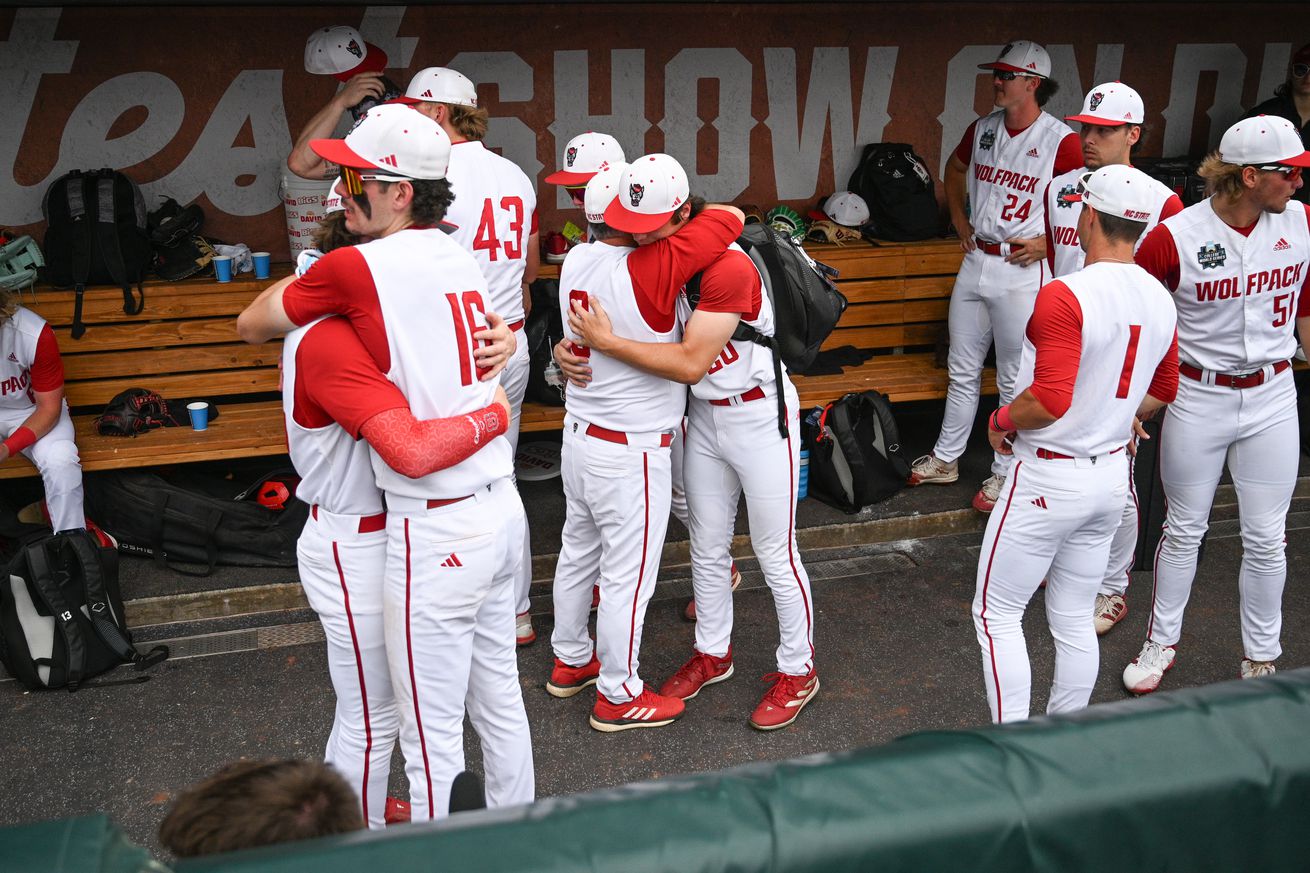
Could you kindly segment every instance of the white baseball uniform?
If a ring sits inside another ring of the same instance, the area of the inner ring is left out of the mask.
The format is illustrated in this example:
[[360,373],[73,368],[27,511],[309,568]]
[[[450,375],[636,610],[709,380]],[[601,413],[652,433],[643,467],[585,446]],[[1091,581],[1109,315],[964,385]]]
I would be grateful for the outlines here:
[[[0,439],[8,439],[35,411],[34,392],[54,391],[64,384],[63,368],[56,340],[47,323],[37,314],[20,306],[12,316],[0,322]],[[55,531],[85,528],[82,472],[71,419],[65,402],[52,430],[21,451],[37,468],[42,480],[52,527]]]
[[[965,164],[971,224],[979,247],[965,255],[951,294],[948,317],[950,341],[946,406],[941,432],[932,454],[948,464],[963,455],[977,409],[984,361],[989,347],[995,343],[997,383],[1002,404],[1012,401],[1025,328],[1038,289],[1048,277],[1043,262],[1023,267],[1005,262],[1009,239],[1039,236],[1043,229],[1045,207],[1042,196],[1051,177],[1082,163],[1080,141],[1068,126],[1043,111],[1031,125],[1020,131],[1007,130],[1004,110],[998,110],[972,123],[954,154]],[[1012,462],[1009,456],[996,454],[991,470],[1004,477]]]
[[1310,314],[1310,225],[1305,206],[1293,200],[1282,214],[1263,213],[1252,228],[1234,229],[1221,220],[1208,199],[1161,223],[1138,251],[1138,261],[1171,290],[1177,307],[1181,380],[1178,397],[1166,413],[1159,447],[1161,476],[1167,501],[1166,521],[1156,556],[1152,616],[1147,629],[1148,638],[1164,646],[1176,645],[1218,482],[1227,461],[1238,496],[1243,555],[1239,578],[1243,648],[1247,659],[1270,662],[1280,656],[1281,598],[1286,577],[1285,526],[1298,471],[1299,435],[1295,390],[1289,364],[1296,347],[1295,320]]
[[[813,605],[809,580],[796,543],[795,518],[800,441],[799,408],[796,392],[784,369],[781,384],[775,378],[772,351],[754,342],[730,340],[699,383],[692,385],[685,459],[687,495],[691,520],[691,558],[697,607],[696,650],[720,658],[729,654],[733,621],[730,548],[739,497],[745,493],[752,547],[775,600],[780,636],[776,656],[779,673],[804,676],[813,669]],[[743,321],[767,337],[774,334],[774,312],[751,259],[735,244],[702,274],[699,310],[740,314]],[[778,431],[777,392],[782,391],[787,411],[788,437]],[[685,294],[679,296],[679,309],[684,322],[692,316]]]
[[[1061,198],[1075,193],[1086,168],[1078,168],[1053,179],[1047,188],[1045,196],[1045,220],[1048,268],[1054,278],[1061,278],[1082,269],[1085,256],[1078,235],[1077,227],[1083,204],[1079,201],[1070,202]],[[1129,458],[1129,498],[1126,502],[1122,519],[1113,539],[1109,560],[1099,593],[1106,595],[1125,594],[1131,579],[1131,568],[1135,558],[1139,520],[1138,505],[1133,477],[1134,459]],[[1161,182],[1151,179],[1152,189],[1157,198],[1152,215],[1136,245],[1137,249],[1149,233],[1160,221],[1182,211],[1183,205],[1179,196]]]
[[329,317],[288,333],[282,352],[283,405],[289,455],[301,479],[296,496],[311,505],[311,512],[297,545],[299,576],[308,600],[324,625],[330,674],[338,703],[324,758],[343,775],[360,798],[369,828],[383,828],[390,762],[400,726],[384,642],[383,599],[387,538],[382,492],[377,488],[367,444],[358,439],[361,426],[379,412],[408,405],[398,389],[384,378],[345,320]]
[[980,555],[973,612],[991,714],[997,723],[1028,718],[1032,676],[1022,626],[1023,611],[1044,577],[1046,610],[1057,652],[1048,713],[1077,710],[1087,705],[1099,666],[1099,650],[1092,617],[1095,596],[1128,492],[1127,443],[1131,435],[1133,418],[1148,391],[1160,399],[1171,400],[1177,382],[1175,316],[1168,297],[1149,274],[1132,264],[1101,262],[1043,287],[1026,331],[1018,379],[1059,420],[1045,428],[1019,431],[1013,445],[1015,464],[988,523]]
[[[531,740],[518,677],[514,624],[514,579],[521,565],[524,512],[511,480],[512,454],[508,440],[496,438],[467,460],[419,479],[406,478],[373,456],[374,473],[388,505],[384,625],[393,684],[401,715],[401,735],[415,818],[444,816],[452,779],[464,768],[463,719],[466,711],[482,742],[489,806],[529,803],[534,797]],[[298,325],[330,311],[346,315],[375,362],[405,396],[416,419],[444,418],[484,408],[493,400],[496,383],[479,381],[472,335],[485,326],[487,283],[472,256],[439,229],[404,230],[360,246],[332,251],[286,290],[282,306]]]
[[[670,507],[670,447],[686,406],[686,387],[644,372],[588,348],[592,379],[585,388],[567,390],[562,464],[567,511],[553,587],[555,625],[552,640],[555,656],[574,668],[589,663],[593,650],[587,627],[592,585],[599,578],[601,596],[596,625],[596,651],[601,665],[597,688],[612,703],[623,703],[640,695],[645,687],[639,675],[639,654],[645,611],[655,586]],[[725,214],[709,210],[672,237],[638,249],[599,242],[580,245],[570,251],[561,270],[560,301],[567,337],[570,300],[599,301],[609,315],[615,335],[642,342],[676,342],[682,339],[675,298],[686,280],[704,268],[740,232],[740,224]]]
[[[487,149],[479,140],[453,143],[446,176],[456,197],[444,220],[456,227],[450,236],[473,255],[487,280],[487,309],[502,316],[517,334],[518,349],[499,377],[510,401],[511,421],[505,436],[511,448],[511,459],[518,446],[522,406],[530,368],[530,357],[523,326],[525,318],[522,285],[530,236],[537,231],[536,193],[531,181],[515,163]],[[528,612],[531,575],[531,547],[525,523],[519,576],[516,580],[516,613]]]

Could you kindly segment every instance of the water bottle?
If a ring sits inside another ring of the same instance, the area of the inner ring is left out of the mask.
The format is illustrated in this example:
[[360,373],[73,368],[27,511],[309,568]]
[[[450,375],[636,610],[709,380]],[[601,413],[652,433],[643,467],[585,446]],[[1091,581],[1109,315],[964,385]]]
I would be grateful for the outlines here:
[[801,449],[799,455],[800,459],[799,466],[797,496],[798,501],[806,498],[808,493],[809,461],[809,451],[806,449]]

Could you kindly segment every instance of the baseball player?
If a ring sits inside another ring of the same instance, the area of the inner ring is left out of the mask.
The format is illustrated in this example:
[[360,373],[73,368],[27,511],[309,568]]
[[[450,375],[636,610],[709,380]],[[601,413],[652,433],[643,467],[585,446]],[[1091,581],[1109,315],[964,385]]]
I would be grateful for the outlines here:
[[1173,399],[1178,383],[1176,319],[1168,297],[1151,276],[1133,263],[1133,247],[1160,201],[1140,170],[1113,164],[1086,175],[1073,197],[1082,197],[1078,233],[1086,251],[1086,267],[1042,287],[1027,327],[1018,377],[1024,388],[1012,403],[1002,405],[990,418],[989,439],[995,450],[1017,458],[986,531],[979,560],[973,612],[991,715],[996,723],[1028,718],[1032,676],[1022,629],[1023,611],[1044,577],[1047,617],[1056,648],[1055,671],[1047,713],[1069,712],[1087,706],[1100,664],[1091,610],[1128,493],[1127,445],[1134,432],[1134,418],[1146,417]]
[[[683,701],[647,689],[639,675],[639,653],[646,606],[653,593],[668,516],[671,489],[669,447],[687,404],[684,386],[641,371],[590,348],[591,382],[567,392],[562,465],[568,506],[553,590],[556,625],[552,639],[556,662],[546,689],[556,697],[569,697],[594,683],[598,694],[589,722],[594,729],[609,732],[667,725],[682,715]],[[566,316],[572,303],[604,306],[620,335],[646,342],[675,343],[681,338],[675,299],[683,284],[719,256],[743,229],[742,214],[731,207],[708,207],[701,216],[688,222],[688,183],[684,169],[671,156],[645,155],[619,174],[614,168],[597,174],[587,185],[585,208],[594,242],[573,248],[564,262],[560,280],[561,312]],[[587,629],[591,584],[599,575],[601,591],[594,648]],[[636,248],[633,234],[665,235],[654,244]]]
[[[691,385],[685,464],[693,577],[698,619],[694,655],[661,687],[660,694],[690,701],[705,687],[733,676],[730,546],[740,496],[745,493],[753,548],[776,604],[780,635],[776,654],[778,670],[765,678],[772,684],[748,722],[759,730],[774,730],[791,724],[820,689],[813,661],[813,607],[808,576],[801,561],[795,535],[795,513],[800,449],[798,399],[790,378],[775,376],[773,353],[768,347],[734,336],[742,321],[763,336],[773,335],[774,315],[760,275],[750,258],[735,243],[701,274],[694,312],[686,292],[677,298],[684,329],[681,343],[645,343],[613,335],[602,303],[593,302],[588,311],[575,303],[569,315],[571,329],[592,350],[658,376]],[[670,225],[655,232],[634,235],[637,243],[649,245],[677,228]],[[779,402],[786,408],[780,424]]]
[[1237,122],[1224,133],[1218,150],[1206,158],[1199,171],[1213,195],[1160,224],[1147,238],[1136,256],[1139,263],[1171,291],[1178,311],[1180,385],[1177,399],[1165,415],[1159,447],[1159,467],[1167,505],[1163,534],[1156,554],[1152,611],[1144,647],[1123,672],[1124,687],[1137,694],[1154,691],[1174,662],[1181,626],[1216,488],[1226,462],[1238,495],[1243,554],[1239,578],[1244,678],[1270,674],[1280,653],[1281,599],[1286,576],[1285,526],[1299,466],[1299,428],[1290,362],[1300,333],[1303,346],[1310,335],[1310,221],[1305,204],[1292,200],[1310,160],[1293,125],[1284,118],[1261,116]]
[[[479,106],[475,87],[467,77],[449,68],[431,67],[417,73],[398,102],[407,103],[440,125],[453,143],[446,177],[456,197],[444,220],[455,227],[450,236],[474,255],[489,285],[488,306],[506,318],[511,330],[521,334],[530,300],[529,286],[536,278],[540,259],[535,188],[522,170],[512,162],[485,148],[481,141],[487,130],[488,112]],[[520,334],[517,351],[500,378],[511,403],[512,421],[507,437],[513,458],[519,441],[521,409],[531,364],[527,342]],[[519,575],[516,581],[516,636],[518,645],[529,645],[537,639],[530,615],[531,547],[525,525]]]
[[[463,720],[466,712],[482,740],[489,806],[530,802],[534,794],[531,744],[514,652],[514,579],[521,561],[524,510],[512,483],[512,457],[508,441],[497,437],[463,462],[417,479],[391,468],[374,451],[371,466],[387,505],[387,560],[383,594],[384,632],[392,682],[401,716],[401,736],[415,817],[444,815],[453,777],[463,769]],[[318,140],[312,145],[319,154],[343,167],[347,230],[372,241],[328,253],[305,276],[277,283],[238,319],[240,335],[255,343],[326,314],[344,314],[376,364],[403,393],[415,417],[430,419],[475,414],[492,403],[497,369],[515,349],[513,336],[486,303],[487,283],[473,257],[437,227],[453,194],[444,179],[451,144],[439,125],[403,106],[375,107],[344,140]],[[491,358],[478,355],[487,325],[500,325]]]
[[[1053,277],[1060,278],[1082,269],[1085,257],[1077,232],[1082,202],[1068,199],[1067,195],[1074,193],[1084,173],[1113,165],[1130,165],[1132,148],[1140,140],[1145,105],[1135,90],[1117,81],[1095,86],[1085,97],[1081,113],[1064,119],[1079,124],[1085,166],[1056,177],[1047,187],[1044,199],[1047,255],[1047,264]],[[1126,594],[1137,541],[1138,507],[1132,475],[1133,460],[1130,456],[1129,500],[1125,504],[1124,515],[1113,540],[1109,563],[1094,606],[1094,621],[1098,635],[1106,633],[1127,615]],[[1141,240],[1159,221],[1181,212],[1183,205],[1179,197],[1165,185],[1147,177],[1158,201]]]
[[[966,253],[951,294],[948,321],[950,335],[949,378],[944,421],[934,449],[913,463],[909,484],[949,484],[958,480],[958,458],[964,451],[980,397],[983,364],[990,344],[995,343],[997,384],[1002,404],[1012,401],[1023,334],[1037,292],[1045,280],[1042,194],[1051,178],[1083,164],[1078,138],[1066,125],[1040,109],[1059,87],[1050,77],[1051,65],[1046,49],[1025,39],[1006,44],[997,61],[979,66],[992,71],[996,110],[971,124],[949,160],[945,178],[946,202]],[[998,452],[994,457],[992,472],[972,501],[975,509],[991,512],[1013,459]]]
[[20,452],[35,465],[42,479],[46,508],[52,529],[56,531],[84,528],[82,472],[72,424],[64,396],[64,373],[57,343],[51,328],[39,315],[21,306],[13,292],[0,289],[0,462]]

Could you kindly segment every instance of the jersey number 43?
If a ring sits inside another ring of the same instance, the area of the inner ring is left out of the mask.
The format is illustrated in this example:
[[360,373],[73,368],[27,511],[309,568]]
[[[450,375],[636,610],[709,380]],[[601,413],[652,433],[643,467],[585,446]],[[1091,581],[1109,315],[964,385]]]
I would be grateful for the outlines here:
[[485,199],[476,233],[472,245],[475,251],[484,251],[491,262],[496,262],[502,253],[507,260],[516,260],[524,257],[524,241],[523,237],[525,213],[523,201],[520,197],[507,196],[501,198],[499,205],[500,212],[509,214],[508,235],[502,240],[498,235],[496,223],[496,211],[490,198]]

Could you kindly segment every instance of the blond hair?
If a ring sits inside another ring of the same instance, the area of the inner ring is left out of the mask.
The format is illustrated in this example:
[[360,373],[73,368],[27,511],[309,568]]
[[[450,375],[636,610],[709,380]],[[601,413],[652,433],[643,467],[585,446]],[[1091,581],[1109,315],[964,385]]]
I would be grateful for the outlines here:
[[449,124],[462,136],[468,140],[475,141],[481,141],[486,135],[489,122],[489,112],[484,108],[477,108],[456,104],[445,104],[448,109]]
[[20,305],[20,297],[16,291],[8,288],[0,288],[0,324],[13,317]]
[[1224,162],[1217,151],[1208,155],[1202,162],[1198,169],[1198,174],[1206,183],[1206,195],[1217,197],[1221,200],[1235,201],[1241,197],[1245,188],[1242,177],[1243,166]]

